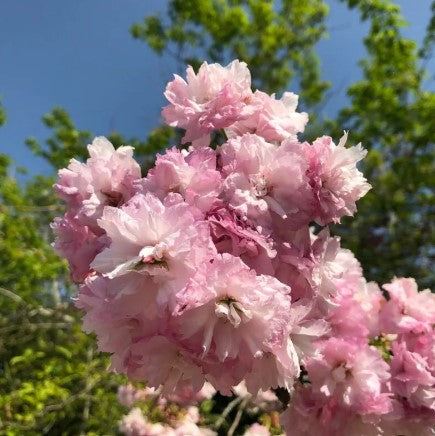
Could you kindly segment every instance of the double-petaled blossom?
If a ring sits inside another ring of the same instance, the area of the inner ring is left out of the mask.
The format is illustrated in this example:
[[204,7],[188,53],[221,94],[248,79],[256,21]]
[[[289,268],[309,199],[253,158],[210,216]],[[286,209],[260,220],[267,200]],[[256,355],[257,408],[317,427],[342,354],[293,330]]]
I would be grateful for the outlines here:
[[217,257],[198,272],[183,292],[178,294],[177,315],[174,321],[181,340],[188,349],[197,350],[198,358],[206,359],[212,366],[228,360],[233,361],[235,365],[245,367],[248,374],[251,368],[264,359],[278,360],[278,366],[281,362],[291,368],[284,374],[277,374],[274,387],[288,382],[299,370],[296,362],[291,361],[291,356],[287,355],[288,327],[290,303],[290,288],[270,276],[258,275],[247,267],[240,259],[228,254],[224,254]]
[[295,112],[298,104],[298,96],[291,92],[285,92],[280,99],[276,99],[274,95],[270,95],[258,90],[252,96],[249,103],[252,108],[252,115],[231,125],[227,130],[231,136],[240,136],[246,133],[254,133],[262,137],[267,141],[272,142],[280,142],[291,137],[295,137],[296,133],[303,132],[308,121],[308,115],[304,113]]
[[220,200],[214,206],[208,213],[206,218],[209,224],[211,237],[216,248],[219,253],[229,253],[240,258],[250,267],[255,270],[260,274],[274,274],[273,260],[276,256],[276,252],[271,235],[265,235],[260,232],[238,216],[236,212],[230,209],[224,201]]
[[179,194],[172,194],[167,196],[163,203],[153,195],[148,193],[144,195],[138,194],[127,203],[120,208],[106,207],[98,223],[106,232],[107,237],[111,239],[109,246],[96,256],[91,265],[94,270],[111,279],[135,271],[145,275],[153,277],[154,281],[170,280],[178,280],[182,282],[195,271],[197,265],[210,259],[213,249],[206,222],[196,221],[189,205],[185,203]]
[[405,342],[394,342],[392,345],[392,352],[393,356],[391,361],[392,389],[395,394],[402,398],[406,398],[410,407],[414,409],[424,408],[431,409],[435,414],[435,372],[433,367],[430,367],[428,361],[421,354],[408,350]]
[[232,138],[220,148],[219,153],[222,164],[222,170],[224,177],[224,196],[232,210],[236,211],[239,215],[250,222],[253,226],[262,229],[271,229],[274,214],[282,219],[292,219],[299,209],[298,201],[301,196],[299,189],[303,186],[306,168],[303,159],[290,148],[269,143],[259,136],[247,133],[240,137]]
[[125,360],[123,371],[130,377],[135,380],[147,380],[149,386],[156,387],[162,386],[164,395],[168,395],[178,388],[183,386],[187,383],[192,386],[194,391],[199,391],[202,387],[205,381],[203,372],[196,359],[187,351],[163,335],[156,334],[148,337],[138,338],[129,347],[128,355]]
[[56,237],[53,247],[59,255],[68,260],[70,270],[73,281],[79,283],[83,281],[90,272],[91,269],[90,264],[98,253],[101,252],[108,242],[104,235],[99,236],[92,231],[90,227],[82,224],[71,214],[67,213],[64,217],[56,217],[51,225],[51,227]]
[[202,146],[209,146],[210,132],[227,127],[237,121],[249,117],[251,108],[247,104],[252,95],[250,73],[245,63],[235,60],[225,67],[218,64],[211,64],[203,63],[196,74],[192,67],[188,67],[186,73],[186,81],[176,74],[173,81],[168,84],[165,95],[170,104],[163,109],[162,115],[167,124],[173,127],[184,128],[186,132],[183,138],[183,143],[190,142]]
[[271,433],[269,432],[268,428],[260,424],[256,423],[252,425],[251,425],[244,434],[243,436],[270,436]]
[[[386,435],[391,436],[405,433],[389,431],[379,417],[375,415],[360,415],[356,413],[350,413],[348,409],[342,406],[335,398],[327,397],[314,391],[312,387],[308,384],[302,384],[298,383],[293,393],[291,402],[288,408],[281,416],[281,423],[287,435],[296,436],[308,436],[320,434],[327,436],[382,436]],[[406,432],[406,436],[411,436],[413,435]]]
[[390,377],[388,364],[383,360],[380,352],[372,346],[361,347],[360,345],[337,338],[331,338],[320,344],[321,357],[314,358],[307,361],[305,365],[314,390],[328,397],[332,397],[343,406],[356,413],[363,414],[384,414],[393,410],[390,397],[386,390],[385,384]]
[[74,214],[82,225],[88,225],[95,231],[99,230],[96,220],[102,215],[103,210],[106,205],[119,206],[128,200],[134,193],[133,182],[141,178],[140,167],[133,157],[133,148],[129,146],[122,146],[115,150],[112,144],[104,137],[98,137],[87,147],[90,157],[85,164],[72,159],[68,167],[59,171],[59,180],[54,186],[57,193],[67,204],[70,214]]
[[149,171],[147,177],[138,182],[136,186],[140,186],[140,191],[145,193],[152,192],[162,200],[171,192],[181,194],[184,199],[189,205],[194,206],[204,213],[208,211],[216,201],[221,189],[221,174],[216,168],[216,156],[215,151],[210,148],[203,148],[195,150],[188,154],[184,154],[179,150],[174,148],[167,151],[165,154],[157,156],[155,167]]
[[356,211],[355,202],[366,194],[371,187],[362,174],[357,168],[356,164],[365,157],[366,153],[359,144],[346,149],[347,132],[336,146],[331,137],[324,136],[314,141],[312,145],[306,143],[304,148],[308,169],[307,174],[309,178],[313,196],[311,213],[312,219],[322,226],[332,222],[339,222],[342,216],[352,216]]
[[388,292],[389,300],[384,306],[381,316],[382,326],[385,330],[393,333],[420,332],[432,331],[435,324],[435,294],[431,293],[429,289],[419,292],[415,280],[411,278],[398,278],[382,287]]

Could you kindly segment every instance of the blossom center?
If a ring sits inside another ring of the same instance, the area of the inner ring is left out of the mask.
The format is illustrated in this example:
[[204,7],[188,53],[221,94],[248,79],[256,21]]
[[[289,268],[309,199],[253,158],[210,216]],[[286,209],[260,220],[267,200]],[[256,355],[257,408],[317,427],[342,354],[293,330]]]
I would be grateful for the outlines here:
[[254,191],[254,195],[258,198],[260,198],[265,197],[268,193],[268,188],[266,179],[263,175],[259,175],[251,178],[251,183]]
[[331,375],[335,382],[340,383],[338,382],[343,382],[345,379],[351,375],[351,369],[346,363],[342,363],[342,364],[336,366],[336,368],[332,370]]
[[237,301],[231,298],[227,298],[219,301],[215,303],[215,313],[217,317],[230,322],[236,329],[242,324],[246,323],[252,319],[252,315],[251,311],[245,308]]
[[150,272],[149,268],[145,268],[148,266],[157,266],[167,268],[167,263],[165,259],[165,254],[167,253],[168,247],[165,242],[161,242],[153,246],[147,246],[143,247],[139,253],[140,261],[136,264],[135,269],[138,270],[145,270]]
[[102,191],[102,194],[106,196],[106,203],[108,206],[117,207],[121,206],[124,202],[124,199],[121,193],[119,192],[114,191],[110,191],[106,192]]

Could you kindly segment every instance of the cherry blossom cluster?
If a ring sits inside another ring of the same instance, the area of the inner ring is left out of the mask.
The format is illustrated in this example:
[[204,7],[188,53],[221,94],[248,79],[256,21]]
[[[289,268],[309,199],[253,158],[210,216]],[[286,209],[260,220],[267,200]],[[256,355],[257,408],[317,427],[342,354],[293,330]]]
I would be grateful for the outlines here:
[[[216,391],[210,384],[205,383],[200,391],[194,392],[190,386],[186,385],[176,393],[171,394],[165,398],[160,395],[160,390],[152,388],[137,389],[131,385],[123,385],[118,388],[118,401],[124,406],[130,408],[128,414],[123,417],[119,424],[119,431],[126,436],[188,436],[209,436],[216,435],[216,431],[198,425],[202,419],[197,404],[212,397]],[[154,422],[146,418],[147,415],[155,415],[159,422]]]
[[297,135],[303,131],[309,116],[297,111],[298,96],[287,92],[280,99],[251,88],[250,73],[245,63],[234,61],[227,66],[203,64],[197,73],[189,66],[186,81],[177,75],[164,92],[169,102],[161,114],[168,125],[185,130],[181,149],[173,147],[157,157],[155,165],[143,178],[130,146],[116,148],[104,137],[97,137],[88,148],[90,157],[84,164],[73,159],[67,169],[60,170],[55,190],[66,203],[66,214],[54,220],[55,248],[69,263],[73,279],[81,284],[76,303],[84,312],[84,330],[96,333],[100,350],[111,354],[111,369],[162,391],[163,395],[174,395],[187,387],[199,392],[207,381],[223,395],[231,395],[242,381],[250,395],[282,387],[291,393],[292,401],[281,421],[290,435],[321,434],[334,435],[393,434],[399,425],[401,434],[411,435],[428,433],[435,420],[435,346],[433,328],[435,324],[435,296],[428,291],[419,292],[413,279],[396,279],[381,291],[377,285],[365,281],[359,264],[350,251],[341,248],[339,238],[330,236],[327,226],[355,213],[356,203],[371,188],[356,165],[367,154],[359,145],[346,147],[347,133],[336,143],[326,135],[310,143],[300,141]]
[[[131,384],[119,386],[117,395],[119,403],[129,409],[128,413],[124,415],[119,423],[119,429],[121,433],[130,436],[165,435],[170,436],[201,436],[216,435],[218,430],[222,429],[223,415],[208,414],[204,413],[202,406],[208,401],[207,409],[213,408],[213,402],[209,403],[216,392],[212,385],[206,382],[199,392],[194,392],[190,386],[186,385],[178,391],[164,397],[161,394],[161,389],[149,388],[136,388]],[[277,409],[280,403],[273,391],[260,392],[254,397],[247,392],[245,384],[242,383],[234,388],[234,392],[237,396],[231,405],[238,406],[243,405],[249,415],[269,414],[270,419],[275,421],[276,428],[280,428]],[[245,425],[244,436],[258,436],[270,434],[268,427],[257,423]],[[227,413],[233,409],[227,407]],[[216,417],[210,421],[211,415]]]

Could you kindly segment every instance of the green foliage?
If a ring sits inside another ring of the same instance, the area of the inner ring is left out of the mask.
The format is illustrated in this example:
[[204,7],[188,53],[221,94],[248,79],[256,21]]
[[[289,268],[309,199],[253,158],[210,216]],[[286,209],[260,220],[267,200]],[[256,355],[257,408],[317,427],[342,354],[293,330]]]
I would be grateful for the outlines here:
[[432,55],[432,51],[435,40],[435,1],[432,1],[431,8],[432,13],[427,29],[423,44],[419,52],[419,56],[424,59],[430,59]]
[[268,92],[279,92],[285,89],[292,78],[298,77],[302,102],[311,105],[320,102],[329,84],[321,80],[318,58],[314,50],[315,43],[325,34],[324,19],[328,12],[328,7],[323,0],[284,0],[275,2],[270,0],[169,0],[167,17],[155,16],[148,16],[140,23],[134,24],[131,29],[132,36],[144,41],[159,55],[167,53],[175,57],[183,68],[187,63],[197,68],[204,59],[222,63],[234,58],[247,62],[252,73],[254,85]]
[[[66,265],[55,255],[49,243],[50,230],[48,226],[52,212],[62,210],[53,197],[52,190],[47,186],[43,185],[44,178],[40,177],[30,184],[27,190],[21,188],[15,178],[10,176],[11,169],[9,157],[0,154],[0,287],[14,292],[29,304],[36,304],[47,301],[52,298],[51,288],[53,283],[57,282],[67,275]],[[8,304],[3,303],[0,307]]]
[[123,379],[107,373],[108,359],[96,353],[94,340],[80,331],[81,324],[76,310],[67,303],[52,308],[32,307],[17,301],[9,314],[0,316],[0,435],[34,435],[49,434],[64,435],[93,434],[114,434],[117,427],[117,423],[124,411],[116,399],[117,386]]
[[119,419],[123,412],[116,400],[116,389],[121,379],[107,373],[108,358],[97,354],[95,340],[81,332],[81,324],[77,312],[70,303],[70,286],[66,264],[54,254],[50,245],[51,233],[48,225],[54,213],[59,214],[63,210],[55,199],[51,187],[52,179],[39,176],[25,187],[21,187],[13,176],[9,158],[0,154],[0,400],[0,435],[82,434],[114,434]]
[[[36,155],[44,158],[56,169],[66,167],[71,159],[86,160],[88,156],[87,146],[92,140],[94,136],[91,132],[77,129],[66,110],[58,107],[53,109],[51,113],[44,115],[42,120],[46,127],[53,131],[52,136],[47,139],[43,145],[35,138],[31,137],[26,139],[26,144]],[[107,135],[108,139],[117,147],[124,144],[128,144],[135,147],[135,152],[139,162],[143,164],[145,170],[151,166],[155,157],[155,153],[164,149],[176,135],[173,129],[167,126],[162,125],[153,130],[145,141],[141,141],[135,138],[127,139],[117,132],[112,132]]]
[[[340,226],[336,229],[343,237],[343,243],[354,251],[362,263],[368,277],[383,283],[395,276],[413,276],[424,286],[434,285],[434,276],[430,266],[430,251],[435,241],[432,218],[434,199],[431,190],[435,184],[434,165],[435,94],[424,90],[426,71],[420,66],[416,41],[404,38],[399,31],[405,24],[398,7],[389,1],[383,0],[369,2],[348,0],[349,7],[358,7],[363,20],[370,20],[371,28],[364,41],[369,57],[361,61],[363,79],[349,86],[350,105],[341,111],[337,120],[329,126],[337,137],[342,129],[350,129],[352,142],[361,142],[370,151],[362,169],[374,188],[359,204],[356,218],[345,220],[346,226]],[[431,36],[425,42],[425,52],[429,50]],[[433,39],[433,18],[429,27]]]
[[70,159],[74,158],[78,159],[84,155],[86,151],[86,146],[92,139],[92,134],[88,131],[79,131],[75,126],[68,114],[67,111],[59,107],[55,107],[50,114],[43,115],[43,124],[54,132],[53,137],[47,139],[45,146],[42,146],[36,138],[27,138],[26,143],[35,154],[44,158],[55,168],[59,168],[67,166]]
[[6,119],[6,113],[2,105],[1,96],[0,98],[0,128],[4,123],[5,125]]

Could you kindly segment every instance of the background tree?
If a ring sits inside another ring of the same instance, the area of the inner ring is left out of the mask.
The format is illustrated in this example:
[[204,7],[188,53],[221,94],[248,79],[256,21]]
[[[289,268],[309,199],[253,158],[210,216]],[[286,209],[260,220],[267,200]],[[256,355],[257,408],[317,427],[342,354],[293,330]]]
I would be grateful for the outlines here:
[[[66,265],[55,256],[50,246],[51,234],[48,225],[55,213],[59,215],[63,206],[54,198],[51,188],[54,178],[37,176],[24,186],[17,182],[14,168],[7,156],[0,155],[0,434],[10,435],[33,434],[115,434],[117,421],[124,411],[114,397],[121,378],[106,373],[107,359],[96,353],[94,340],[81,333],[79,315],[70,302],[74,289],[69,280]],[[333,231],[341,233],[343,245],[352,249],[362,262],[367,277],[385,283],[394,276],[415,276],[422,286],[433,286],[434,276],[430,269],[434,232],[431,216],[434,211],[433,189],[434,184],[433,165],[435,118],[435,95],[427,89],[427,74],[423,64],[430,57],[434,39],[435,15],[429,20],[426,37],[420,47],[413,41],[403,37],[400,30],[405,23],[397,6],[391,0],[342,0],[350,8],[358,9],[361,19],[370,23],[370,30],[364,41],[368,55],[361,61],[362,79],[348,87],[349,104],[332,120],[315,116],[314,127],[305,132],[304,139],[310,140],[321,133],[339,137],[343,129],[350,129],[352,143],[360,142],[370,150],[363,169],[374,189],[358,204],[358,215]],[[145,42],[160,56],[174,56],[181,71],[188,62],[197,68],[203,60],[223,62],[238,58],[247,62],[253,75],[254,86],[279,93],[287,89],[299,89],[302,109],[317,114],[330,84],[321,79],[316,43],[326,34],[327,1],[318,0],[168,0],[166,15],[148,17],[130,27],[132,36]],[[49,161],[54,170],[66,166],[70,158],[86,159],[86,145],[91,141],[92,133],[76,127],[65,110],[56,108],[42,118],[44,123],[53,133],[44,143],[30,137],[26,142],[35,154]],[[157,126],[146,139],[126,138],[117,132],[107,132],[114,145],[128,143],[136,147],[136,156],[142,164],[144,175],[155,158],[155,153],[169,145],[179,143],[180,134],[165,126]],[[5,122],[5,112],[0,106],[0,125]],[[219,413],[221,405],[218,401],[211,412]]]

